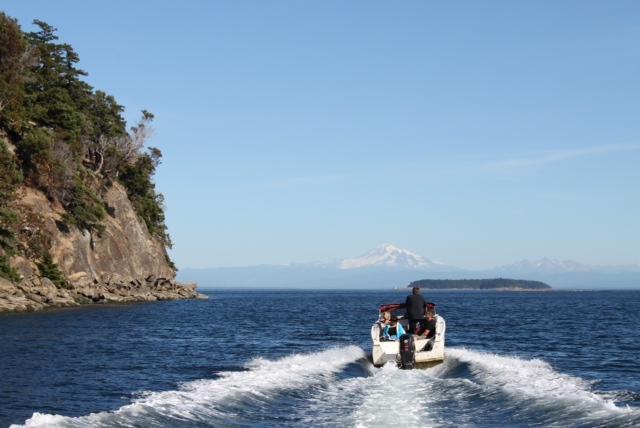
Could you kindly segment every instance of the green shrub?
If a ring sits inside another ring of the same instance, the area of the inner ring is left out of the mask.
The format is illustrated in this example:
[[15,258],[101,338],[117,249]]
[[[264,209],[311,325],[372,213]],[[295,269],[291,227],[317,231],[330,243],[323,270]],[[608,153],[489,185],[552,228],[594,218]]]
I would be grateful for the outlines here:
[[76,173],[82,166],[73,154],[71,146],[66,142],[60,140],[49,130],[42,128],[35,128],[26,133],[22,139],[17,145],[17,153],[21,161],[22,169],[27,185],[37,188],[44,192],[50,200],[55,200],[65,205],[69,202],[65,201],[70,194]]
[[17,222],[17,217],[11,208],[11,203],[15,197],[15,193],[18,187],[22,182],[22,176],[14,157],[7,147],[4,141],[0,140],[0,247],[6,251],[11,252],[15,245],[15,240],[13,231],[13,227]]
[[134,208],[139,216],[145,223],[150,233],[161,240],[165,246],[171,247],[171,241],[166,229],[162,194],[156,193],[154,184],[152,178],[162,153],[157,149],[151,149],[150,154],[144,154],[132,165],[126,164],[121,167],[119,177],[120,182],[124,185]]
[[52,256],[46,251],[42,258],[41,262],[37,263],[38,268],[41,276],[47,278],[53,282],[58,288],[71,288],[65,276],[58,266],[53,260]]
[[33,182],[38,181],[38,176],[44,174],[52,169],[53,153],[53,136],[49,130],[42,128],[37,128],[31,130],[25,134],[21,141],[17,145],[17,153],[22,163],[22,169],[26,177]]
[[102,199],[78,177],[75,185],[72,191],[72,196],[66,212],[62,219],[68,224],[74,225],[82,229],[94,230],[101,234],[104,230],[104,225],[100,224],[106,215],[106,211]]
[[0,113],[0,127],[12,133],[20,132],[26,122],[25,99],[24,82],[27,77],[27,66],[30,59],[27,49],[27,43],[19,26],[15,20],[0,12]]
[[9,261],[9,257],[6,255],[0,255],[0,277],[1,277],[13,282],[19,282],[21,278],[20,274],[17,270],[10,266]]
[[14,156],[8,149],[4,141],[0,140],[0,206],[13,199],[16,189],[22,182],[23,178]]
[[10,255],[12,255],[17,245],[14,229],[18,221],[17,216],[14,212],[6,208],[0,208],[0,248]]

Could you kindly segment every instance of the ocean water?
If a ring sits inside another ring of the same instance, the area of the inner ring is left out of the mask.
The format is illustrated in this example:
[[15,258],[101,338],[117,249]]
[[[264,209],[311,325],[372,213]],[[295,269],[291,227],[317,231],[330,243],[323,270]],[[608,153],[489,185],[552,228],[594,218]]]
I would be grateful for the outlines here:
[[370,350],[369,330],[380,304],[405,301],[405,291],[210,291],[210,300],[88,307],[28,314],[5,314],[0,316],[0,426],[61,427],[277,427],[321,426],[332,427],[530,426],[621,427],[640,426],[640,291],[561,291],[534,293],[496,292],[426,292],[447,322],[446,362],[430,369],[403,371],[390,364],[376,370],[366,358]]

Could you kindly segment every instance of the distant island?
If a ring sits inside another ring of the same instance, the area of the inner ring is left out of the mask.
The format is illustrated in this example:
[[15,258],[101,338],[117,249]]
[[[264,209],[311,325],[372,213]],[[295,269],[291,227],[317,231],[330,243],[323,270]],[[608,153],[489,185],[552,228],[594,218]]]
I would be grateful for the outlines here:
[[505,290],[528,291],[545,291],[553,289],[547,284],[540,281],[522,280],[502,278],[497,278],[493,279],[425,279],[411,282],[408,287],[416,287],[433,290]]

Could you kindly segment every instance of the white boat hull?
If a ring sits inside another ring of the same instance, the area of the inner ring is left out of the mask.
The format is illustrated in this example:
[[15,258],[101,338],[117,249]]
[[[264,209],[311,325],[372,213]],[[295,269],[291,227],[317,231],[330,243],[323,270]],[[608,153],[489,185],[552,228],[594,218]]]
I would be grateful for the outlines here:
[[[436,315],[436,336],[430,339],[419,336],[414,336],[415,351],[415,360],[416,364],[423,364],[436,363],[444,360],[444,349],[446,324],[443,318]],[[399,351],[399,341],[384,340],[380,340],[380,333],[379,326],[377,323],[372,326],[371,333],[373,343],[372,346],[372,361],[375,367],[380,367],[390,361],[396,362]],[[423,350],[428,344],[428,342],[432,342],[431,350]]]

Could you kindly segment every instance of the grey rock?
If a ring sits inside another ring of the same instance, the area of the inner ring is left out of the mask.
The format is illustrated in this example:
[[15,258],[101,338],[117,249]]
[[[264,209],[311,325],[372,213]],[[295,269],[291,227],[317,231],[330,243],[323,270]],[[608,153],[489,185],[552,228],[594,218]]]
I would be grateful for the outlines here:
[[[0,277],[0,311],[30,311],[53,307],[75,306],[80,304],[114,302],[118,303],[144,301],[203,298],[194,285],[183,286],[175,282],[175,271],[167,262],[165,249],[162,243],[150,235],[144,223],[139,219],[128,198],[125,189],[116,182],[106,192],[104,197],[107,204],[114,209],[115,216],[107,216],[104,221],[105,231],[100,237],[73,227],[65,231],[60,230],[57,224],[64,212],[59,205],[53,204],[40,191],[27,187],[21,188],[15,205],[23,220],[30,219],[27,232],[38,229],[51,243],[50,254],[67,277],[70,285],[69,289],[58,288],[48,278],[40,278],[35,261],[20,257],[11,257],[11,264],[24,276],[17,285]],[[27,246],[26,240],[22,245]]]

